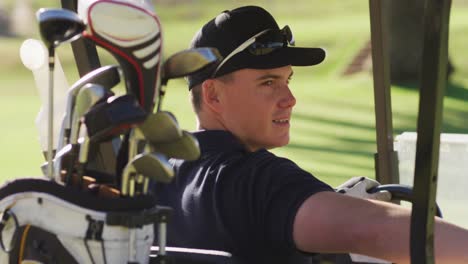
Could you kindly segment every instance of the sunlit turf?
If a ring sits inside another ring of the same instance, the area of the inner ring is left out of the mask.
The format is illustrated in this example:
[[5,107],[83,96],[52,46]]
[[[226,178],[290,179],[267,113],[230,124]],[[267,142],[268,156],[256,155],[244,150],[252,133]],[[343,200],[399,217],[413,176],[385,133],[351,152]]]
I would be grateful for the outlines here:
[[[274,151],[277,155],[288,157],[319,178],[333,185],[337,185],[350,177],[360,175],[374,177],[374,155],[376,151],[373,88],[372,76],[369,71],[346,77],[340,75],[355,53],[369,40],[369,22],[367,2],[363,1],[346,2],[334,1],[314,1],[313,8],[305,4],[301,8],[285,9],[282,1],[229,1],[212,3],[204,8],[193,8],[189,5],[169,6],[157,6],[156,10],[160,12],[164,33],[166,56],[186,48],[194,32],[210,17],[222,10],[243,4],[254,3],[265,5],[269,2],[273,14],[277,15],[280,26],[288,23],[295,34],[298,46],[319,46],[327,49],[327,59],[321,66],[294,69],[295,73],[291,86],[297,100],[291,126],[291,141],[288,146]],[[23,38],[0,38],[0,107],[0,117],[2,132],[0,139],[0,162],[2,169],[0,180],[40,174],[39,167],[44,161],[38,141],[37,130],[34,123],[40,104],[31,74],[20,63],[18,53]],[[468,10],[464,4],[453,9],[450,43],[450,54],[457,71],[451,80],[445,103],[443,131],[453,133],[468,133],[468,61],[468,40],[464,34],[468,29]],[[415,131],[418,106],[418,93],[414,88],[394,87],[392,91],[392,100],[395,135],[407,131]],[[189,101],[185,80],[170,80],[163,108],[175,113],[182,127],[188,130],[194,130],[196,125]],[[59,54],[70,84],[78,79],[69,47],[60,47]],[[108,54],[102,64],[115,63]],[[290,7],[298,6],[289,2]]]

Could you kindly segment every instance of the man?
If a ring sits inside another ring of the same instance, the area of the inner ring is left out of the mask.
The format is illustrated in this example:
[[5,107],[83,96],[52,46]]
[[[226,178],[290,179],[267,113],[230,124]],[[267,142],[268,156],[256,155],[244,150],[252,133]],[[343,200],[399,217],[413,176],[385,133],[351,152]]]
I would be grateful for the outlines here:
[[[305,66],[318,64],[324,60],[325,52],[318,48],[295,48],[292,34],[288,27],[280,29],[272,16],[261,7],[247,6],[224,12],[203,26],[193,39],[191,47],[216,47],[224,57],[220,63],[188,78],[189,87],[200,130],[194,134],[200,142],[201,156],[199,160],[190,162],[175,161],[176,180],[158,191],[161,203],[174,208],[175,212],[168,229],[168,245],[175,246],[221,250],[230,252],[243,263],[301,263],[301,254],[316,252],[352,252],[386,259],[399,263],[409,263],[409,233],[410,211],[389,203],[356,198],[337,193],[328,185],[320,181],[288,159],[278,157],[266,150],[288,144],[291,114],[296,101],[287,83],[293,75],[292,66]],[[437,219],[435,238],[437,263],[468,263],[468,231]]]

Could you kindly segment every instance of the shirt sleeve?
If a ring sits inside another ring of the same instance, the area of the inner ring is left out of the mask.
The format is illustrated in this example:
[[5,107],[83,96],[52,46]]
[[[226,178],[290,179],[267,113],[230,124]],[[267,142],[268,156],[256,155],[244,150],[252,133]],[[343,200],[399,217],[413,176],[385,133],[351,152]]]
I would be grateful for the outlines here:
[[324,191],[334,191],[331,187],[322,182],[306,171],[300,168],[293,162],[287,159],[278,157],[266,151],[251,153],[247,158],[226,166],[225,171],[226,179],[223,179],[222,189],[220,197],[222,206],[221,210],[227,229],[231,231],[233,236],[237,243],[256,250],[296,250],[292,235],[294,219],[297,211],[304,201],[313,194]]

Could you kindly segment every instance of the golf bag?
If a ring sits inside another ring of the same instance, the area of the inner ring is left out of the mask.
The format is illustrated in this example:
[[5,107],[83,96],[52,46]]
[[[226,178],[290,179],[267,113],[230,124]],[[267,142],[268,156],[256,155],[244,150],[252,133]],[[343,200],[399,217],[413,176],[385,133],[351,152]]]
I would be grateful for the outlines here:
[[[48,179],[38,178],[23,178],[7,183],[0,188],[0,209],[3,213],[0,224],[0,263],[20,263],[25,260],[33,260],[42,263],[130,263],[129,247],[134,247],[135,254],[134,259],[137,263],[148,263],[154,236],[153,224],[160,209],[155,204],[153,197],[143,196],[129,198],[111,198],[101,197],[72,188],[67,188]],[[132,231],[134,234],[132,242]]]
[[[37,14],[41,36],[49,51],[49,62],[54,60],[54,51],[59,44],[77,40],[72,46],[81,78],[68,89],[64,113],[58,135],[59,139],[54,153],[52,136],[48,135],[47,163],[42,166],[45,178],[21,178],[0,186],[0,263],[90,263],[94,264],[119,263],[137,264],[154,263],[168,263],[168,259],[183,258],[182,264],[194,255],[205,263],[215,263],[229,256],[211,252],[176,250],[166,250],[166,224],[170,221],[171,208],[157,206],[155,195],[149,191],[150,182],[168,183],[175,175],[168,159],[173,158],[190,160],[197,159],[200,153],[198,142],[190,133],[180,128],[174,116],[168,112],[161,110],[162,86],[167,85],[168,80],[188,75],[220,60],[219,53],[213,49],[205,48],[187,50],[177,53],[163,61],[161,27],[157,16],[142,1],[124,0],[96,0],[84,1],[79,6],[83,17],[76,14],[78,1],[64,0],[61,4],[69,10],[50,8],[40,9]],[[116,58],[120,65],[100,67],[95,45],[101,46]],[[111,89],[121,81],[121,71],[125,80],[126,95],[115,96]],[[53,91],[52,74],[48,80]],[[49,71],[54,69],[53,63],[49,63]],[[53,132],[53,126],[49,123],[49,132]]]

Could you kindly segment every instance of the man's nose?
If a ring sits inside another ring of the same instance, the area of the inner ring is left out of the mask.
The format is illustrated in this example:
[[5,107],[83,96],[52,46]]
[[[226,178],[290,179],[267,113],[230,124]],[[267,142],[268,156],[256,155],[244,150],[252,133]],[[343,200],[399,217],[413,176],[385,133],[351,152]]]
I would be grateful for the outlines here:
[[279,102],[279,107],[282,108],[292,108],[296,103],[296,99],[292,93],[288,86],[286,86],[284,94],[283,94],[281,99]]

